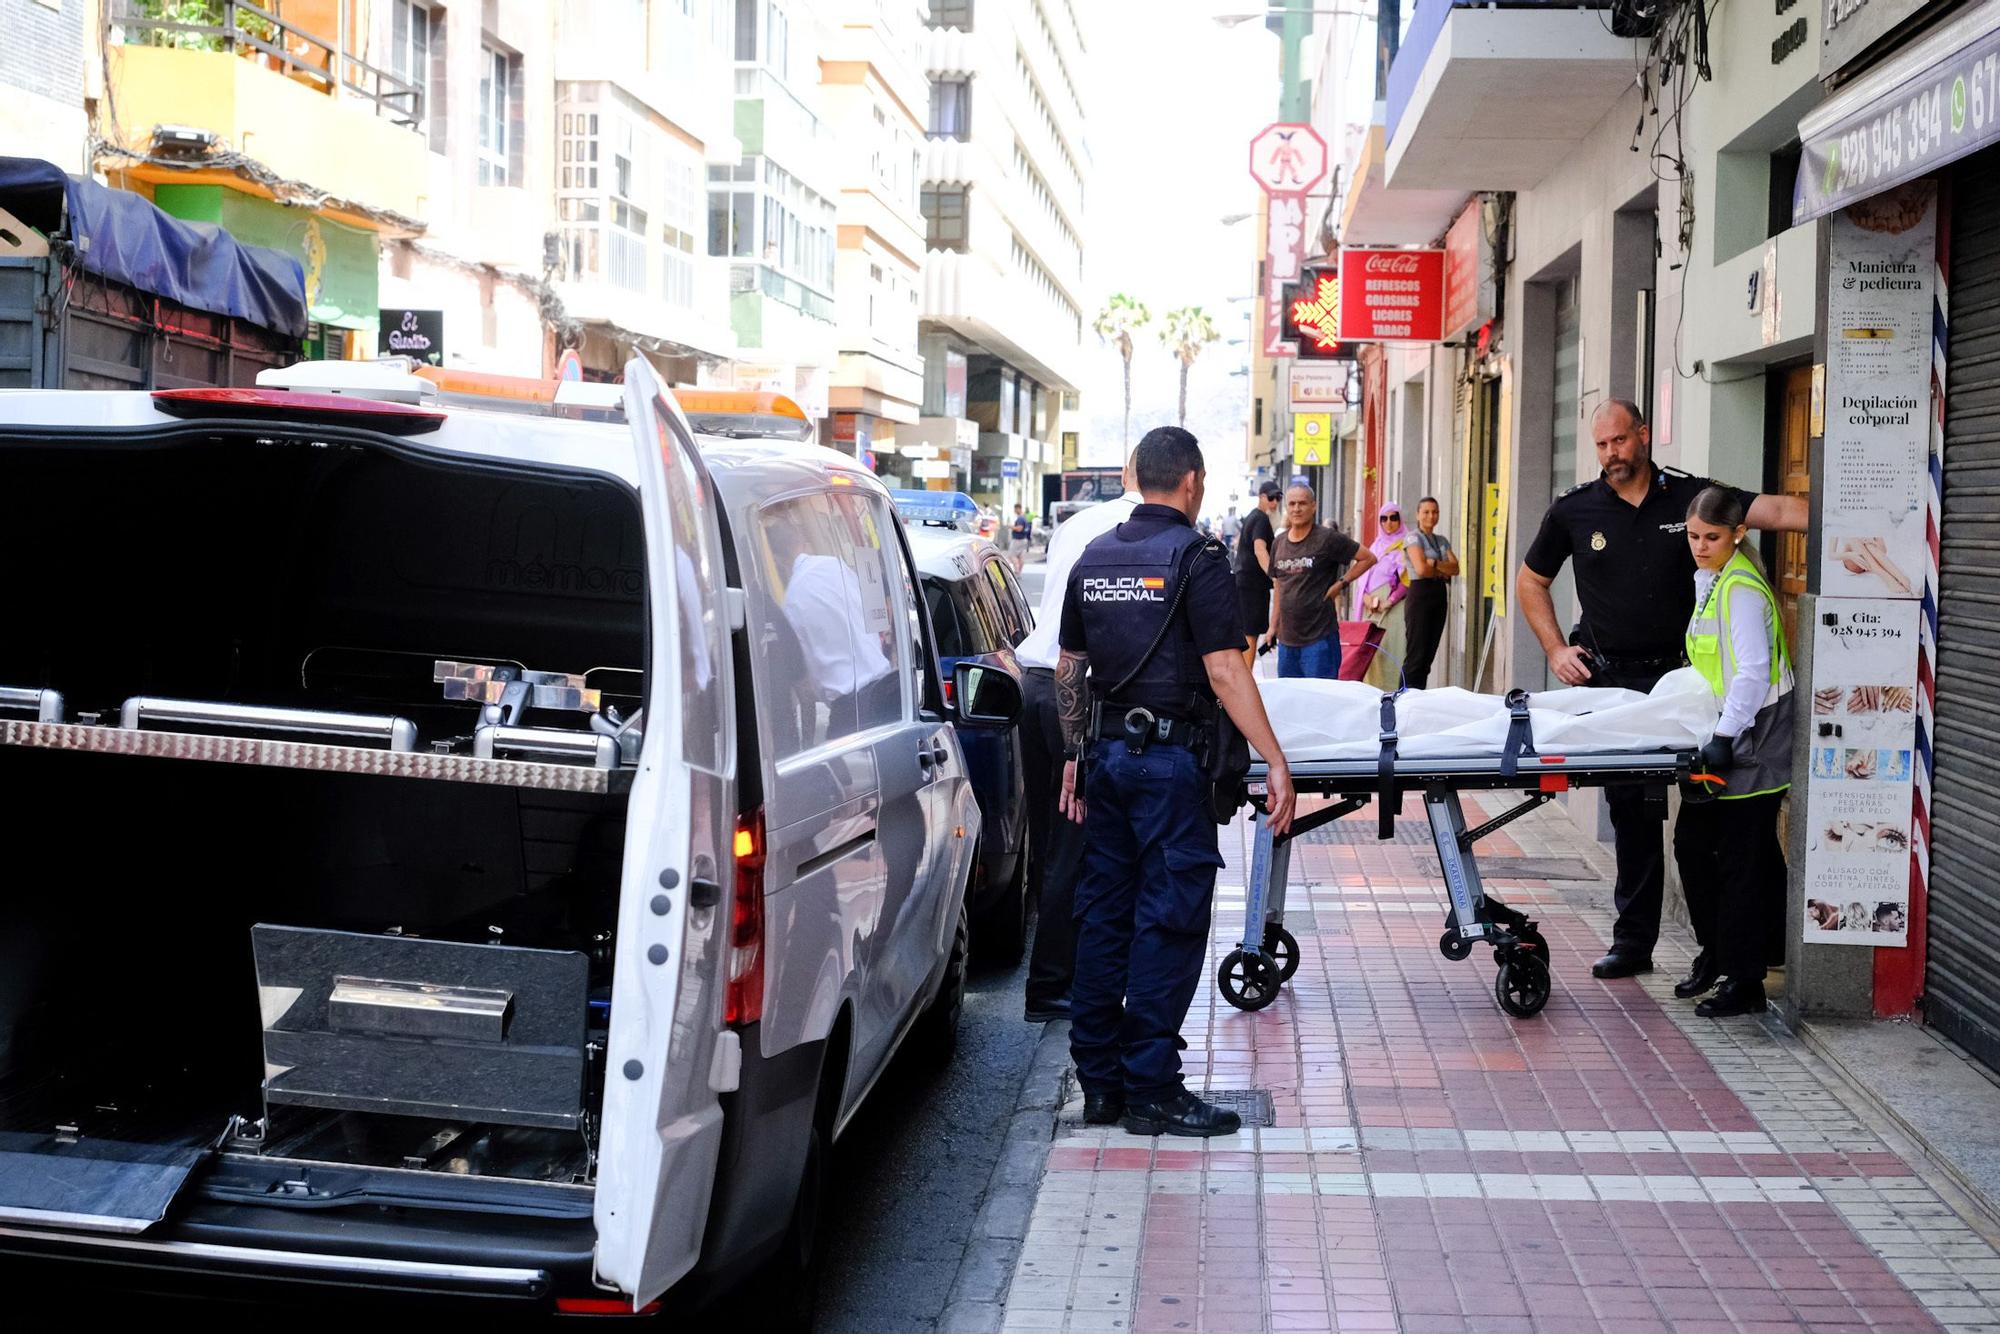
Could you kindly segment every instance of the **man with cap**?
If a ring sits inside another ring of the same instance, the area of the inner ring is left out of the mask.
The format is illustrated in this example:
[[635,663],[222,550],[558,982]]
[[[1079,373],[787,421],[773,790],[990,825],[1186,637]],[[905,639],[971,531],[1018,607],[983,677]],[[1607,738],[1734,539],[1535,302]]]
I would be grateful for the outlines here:
[[1192,526],[1204,494],[1205,470],[1196,437],[1178,427],[1150,431],[1135,450],[1133,466],[1143,499],[1127,522],[1091,543],[1070,575],[1055,682],[1067,753],[1061,807],[1085,829],[1083,868],[1076,892],[1076,971],[1072,985],[1071,1044],[1090,1124],[1121,1122],[1130,1134],[1204,1136],[1234,1133],[1241,1118],[1188,1092],[1181,1077],[1179,1031],[1203,972],[1216,871],[1222,866],[1206,761],[1221,708],[1268,764],[1268,824],[1280,836],[1290,828],[1295,800],[1290,774],[1239,646],[1243,640],[1234,587],[1219,543],[1203,539]]
[[[1649,427],[1636,403],[1613,398],[1598,405],[1589,422],[1601,471],[1597,480],[1572,487],[1552,503],[1516,577],[1516,601],[1559,682],[1573,686],[1591,684],[1650,691],[1662,676],[1684,664],[1684,639],[1693,610],[1694,563],[1684,529],[1692,500],[1715,481],[1666,470],[1653,462]],[[1665,790],[1614,784],[1604,792],[1614,832],[1617,869],[1614,900],[1617,911],[1611,949],[1592,966],[1594,977],[1619,978],[1650,971],[1661,918],[1664,881]],[[1805,532],[1808,507],[1800,497],[1741,492],[1750,528]],[[1573,562],[1580,617],[1574,630],[1565,638],[1550,590],[1565,561]]]

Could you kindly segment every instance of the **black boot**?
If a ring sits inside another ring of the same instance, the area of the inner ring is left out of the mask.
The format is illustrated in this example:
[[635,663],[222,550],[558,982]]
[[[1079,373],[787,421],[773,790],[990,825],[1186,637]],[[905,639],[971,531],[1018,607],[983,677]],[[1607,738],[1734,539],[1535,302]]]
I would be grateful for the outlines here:
[[1766,1011],[1767,1001],[1761,980],[1724,979],[1714,995],[1698,1004],[1695,1011],[1698,1016],[1706,1018],[1721,1018]]
[[1687,977],[1675,985],[1674,993],[1678,998],[1689,999],[1702,995],[1714,987],[1719,977],[1719,970],[1708,951],[1704,950],[1696,954]]
[[1238,1113],[1217,1108],[1183,1089],[1164,1099],[1128,1105],[1122,1123],[1127,1132],[1135,1135],[1203,1137],[1233,1134],[1241,1127]]
[[1592,976],[1601,979],[1612,979],[1628,977],[1651,971],[1653,966],[1649,953],[1643,953],[1631,948],[1615,946],[1592,965]]
[[1108,1125],[1117,1123],[1125,1113],[1125,1099],[1122,1091],[1095,1093],[1086,1091],[1082,1115],[1084,1123],[1090,1125]]

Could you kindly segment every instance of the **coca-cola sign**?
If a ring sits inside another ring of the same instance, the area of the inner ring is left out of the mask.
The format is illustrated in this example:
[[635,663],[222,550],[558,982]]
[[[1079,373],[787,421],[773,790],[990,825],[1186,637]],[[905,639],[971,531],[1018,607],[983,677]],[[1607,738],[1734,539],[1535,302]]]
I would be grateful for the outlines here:
[[1440,250],[1367,249],[1348,248],[1340,252],[1338,337],[1346,344],[1359,341],[1432,342],[1443,340],[1444,252]]

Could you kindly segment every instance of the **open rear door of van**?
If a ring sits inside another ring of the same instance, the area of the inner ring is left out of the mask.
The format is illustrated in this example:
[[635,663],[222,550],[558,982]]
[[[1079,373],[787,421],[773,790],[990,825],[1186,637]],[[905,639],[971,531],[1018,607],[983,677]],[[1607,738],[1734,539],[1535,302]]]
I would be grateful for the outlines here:
[[644,526],[649,631],[644,740],[629,809],[609,1028],[595,1212],[597,1277],[631,1296],[635,1309],[654,1299],[692,1268],[700,1252],[723,1125],[718,1090],[735,1086],[736,1034],[723,1032],[723,973],[732,899],[735,765],[730,618],[715,492],[686,419],[645,361],[634,359],[625,371],[625,411],[634,441]]

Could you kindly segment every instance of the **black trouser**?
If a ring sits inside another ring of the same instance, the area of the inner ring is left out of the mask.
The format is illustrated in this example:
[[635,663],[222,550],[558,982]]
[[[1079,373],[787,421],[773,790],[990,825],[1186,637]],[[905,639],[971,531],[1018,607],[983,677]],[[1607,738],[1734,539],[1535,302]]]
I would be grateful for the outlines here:
[[1429,674],[1444,630],[1448,598],[1446,581],[1438,578],[1420,578],[1411,580],[1406,599],[1405,649],[1403,667],[1404,685],[1414,689],[1426,688]]
[[[1648,958],[1659,934],[1663,902],[1665,858],[1663,828],[1667,810],[1665,789],[1628,784],[1607,785],[1604,796],[1613,827],[1617,872],[1614,901],[1617,912],[1612,944],[1615,951]],[[1601,663],[1591,684],[1649,692],[1670,667],[1657,665]]]
[[1025,706],[1021,734],[1030,837],[1028,893],[1038,905],[1038,916],[1025,991],[1029,1009],[1069,996],[1074,965],[1075,939],[1073,905],[1083,843],[1083,827],[1058,812],[1063,762],[1063,745],[1052,671],[1030,667],[1024,681]]
[[1682,805],[1674,833],[1674,850],[1696,938],[1722,976],[1739,981],[1762,981],[1773,940],[1782,933],[1787,889],[1787,867],[1777,835],[1777,815],[1784,793]]

